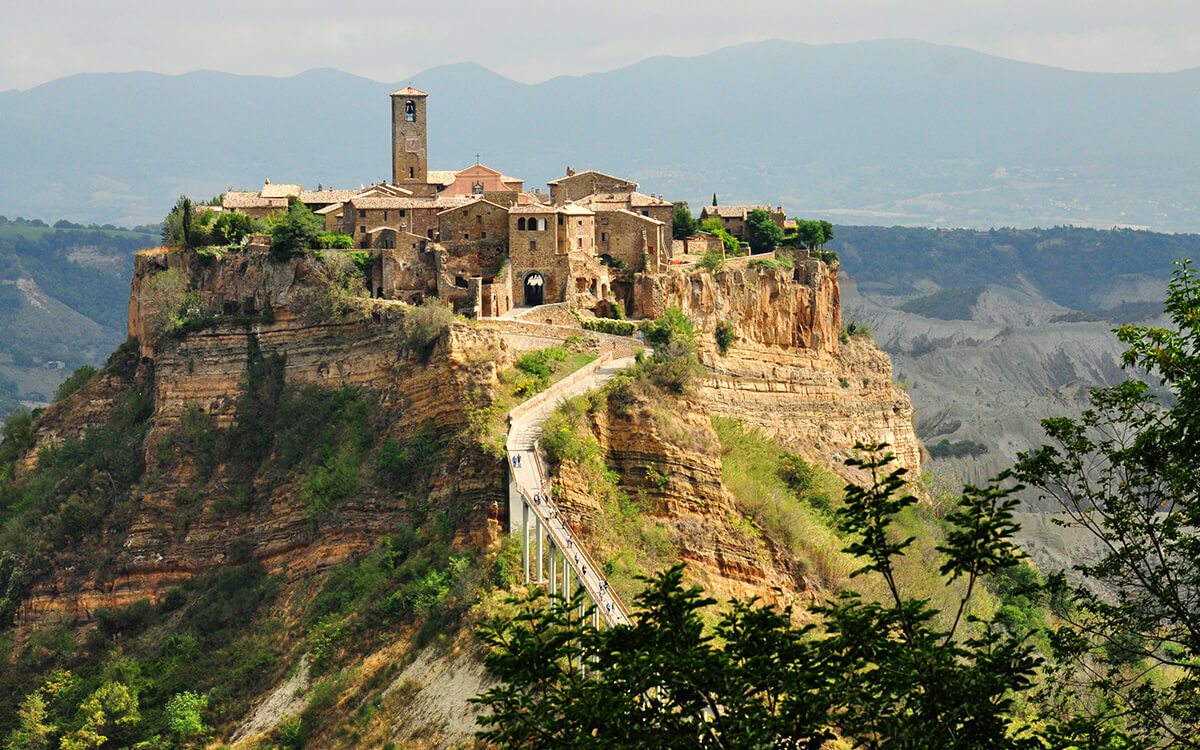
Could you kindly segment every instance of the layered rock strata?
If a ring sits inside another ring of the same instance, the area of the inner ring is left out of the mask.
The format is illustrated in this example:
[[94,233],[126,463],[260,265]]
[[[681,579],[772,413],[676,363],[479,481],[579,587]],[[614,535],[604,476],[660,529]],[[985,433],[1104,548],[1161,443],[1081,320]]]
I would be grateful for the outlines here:
[[[428,421],[445,437],[464,434],[469,404],[485,406],[494,398],[500,370],[512,364],[512,352],[499,334],[458,323],[445,328],[430,352],[414,352],[408,346],[401,305],[375,306],[372,314],[347,321],[304,326],[286,304],[297,283],[296,264],[251,264],[229,275],[227,266],[242,268],[243,258],[232,264],[219,263],[192,279],[192,284],[229,283],[231,288],[209,290],[213,295],[252,296],[248,290],[256,285],[276,307],[275,321],[215,325],[176,339],[150,337],[140,346],[145,357],[127,351],[128,367],[110,370],[38,418],[34,426],[37,447],[24,459],[25,470],[33,466],[39,448],[82,436],[90,427],[104,423],[120,395],[136,389],[152,398],[154,409],[145,443],[146,475],[132,492],[133,517],[127,525],[113,524],[85,542],[87,549],[64,553],[53,577],[35,582],[20,614],[22,621],[88,616],[98,606],[120,606],[144,598],[154,599],[186,578],[236,556],[254,558],[291,580],[309,575],[372,545],[410,517],[405,495],[419,495],[433,507],[468,507],[471,521],[465,544],[486,545],[496,540],[506,522],[504,463],[485,455],[472,440],[451,440],[449,462],[431,466],[426,486],[397,490],[377,488],[365,474],[358,493],[327,519],[317,523],[300,497],[301,476],[289,476],[269,486],[260,477],[251,488],[256,499],[252,509],[234,512],[219,508],[237,482],[225,465],[216,467],[212,478],[197,485],[190,457],[164,453],[159,447],[188,409],[197,406],[213,416],[219,427],[232,425],[252,348],[264,357],[281,356],[285,382],[357,387],[369,395],[377,440],[406,436]],[[140,255],[131,308],[130,330],[148,336],[138,292],[150,274],[175,266],[191,272],[199,266],[191,253]],[[84,563],[88,555],[106,557],[102,566]],[[274,268],[290,265],[292,275]]]
[[[917,474],[920,467],[920,445],[912,426],[913,409],[907,394],[893,385],[890,360],[866,337],[851,337],[843,343],[840,297],[836,267],[800,252],[794,269],[757,268],[740,261],[713,273],[675,271],[668,274],[640,277],[635,290],[644,304],[659,315],[669,307],[678,307],[697,325],[700,356],[708,371],[703,388],[704,402],[713,413],[734,418],[758,427],[794,451],[834,464],[858,441],[890,443],[900,465]],[[737,341],[722,355],[714,335],[719,323],[731,325]]]
[[[589,427],[598,442],[606,464],[617,475],[619,487],[649,512],[654,524],[666,531],[690,577],[719,599],[759,597],[767,602],[779,604],[805,603],[815,596],[814,587],[795,558],[740,517],[733,497],[722,484],[719,440],[711,428],[710,417],[698,397],[654,401],[644,396],[619,411],[610,407],[591,414]],[[612,520],[606,519],[592,482],[576,463],[565,462],[556,468],[554,483],[559,505],[569,522],[589,539],[590,549],[598,559],[610,559],[637,544],[632,539],[606,549],[599,526]]]

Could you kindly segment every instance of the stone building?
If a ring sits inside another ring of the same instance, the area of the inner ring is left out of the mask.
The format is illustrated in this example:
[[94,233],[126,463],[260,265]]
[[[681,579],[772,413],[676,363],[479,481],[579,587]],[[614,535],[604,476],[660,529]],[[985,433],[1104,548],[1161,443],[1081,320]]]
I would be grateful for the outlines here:
[[408,86],[394,92],[390,95],[392,107],[392,183],[406,187],[428,185],[427,130],[426,115],[428,94],[412,87]]
[[576,201],[587,196],[602,193],[626,193],[637,191],[637,183],[593,170],[576,173],[574,169],[568,167],[566,176],[549,182],[551,203],[558,204]]
[[445,183],[445,175],[438,174],[438,179],[443,181],[438,195],[451,196],[478,196],[492,199],[492,195],[512,196],[512,201],[501,199],[506,205],[515,201],[515,197],[524,191],[524,180],[511,177],[484,165],[477,163],[475,165],[451,174],[452,179]]
[[745,230],[746,218],[751,211],[758,210],[766,211],[774,223],[783,229],[787,218],[781,207],[773,209],[768,205],[743,205],[741,206],[706,206],[702,208],[700,216],[701,222],[712,217],[721,220],[724,230],[739,240],[746,241]]
[[[566,176],[549,182],[549,195],[526,192],[524,181],[479,163],[457,171],[428,170],[428,94],[410,86],[391,93],[393,181],[352,191],[323,189],[308,192],[299,185],[266,185],[256,193],[227,193],[226,208],[261,216],[286,209],[289,197],[305,202],[323,219],[326,231],[349,234],[356,248],[370,250],[374,260],[366,277],[373,296],[417,302],[434,293],[470,315],[501,315],[515,305],[562,303],[608,315],[612,301],[621,304],[630,315],[635,312],[634,288],[642,274],[662,273],[671,263],[674,250],[671,233],[674,204],[660,195],[639,193],[637,182],[593,170],[578,172],[568,168]],[[701,216],[718,216],[731,233],[741,236],[748,211],[767,206],[708,207]],[[778,209],[770,214],[782,224],[784,214]]]

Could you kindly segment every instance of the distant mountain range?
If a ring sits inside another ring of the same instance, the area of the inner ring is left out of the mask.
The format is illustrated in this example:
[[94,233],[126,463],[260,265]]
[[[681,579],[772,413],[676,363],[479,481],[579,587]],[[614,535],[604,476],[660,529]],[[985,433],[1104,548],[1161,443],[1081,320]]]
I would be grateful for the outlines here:
[[[1001,59],[958,48],[895,40],[819,46],[777,41],[741,45],[693,58],[653,58],[616,70],[524,86],[472,63],[438,67],[410,78],[429,93],[431,169],[461,168],[479,159],[536,186],[563,174],[566,166],[598,169],[637,179],[645,190],[701,204],[716,192],[723,202],[781,203],[792,214],[822,215],[839,223],[971,226],[1135,225],[1168,231],[1200,231],[1200,155],[1193,143],[1200,126],[1200,68],[1169,74],[1102,74],[1075,72]],[[332,70],[313,70],[287,79],[202,72],[173,76],[145,73],[75,75],[25,91],[0,92],[0,214],[133,224],[159,220],[181,192],[200,197],[272,181],[354,187],[389,177],[389,91],[409,81],[382,83]]]

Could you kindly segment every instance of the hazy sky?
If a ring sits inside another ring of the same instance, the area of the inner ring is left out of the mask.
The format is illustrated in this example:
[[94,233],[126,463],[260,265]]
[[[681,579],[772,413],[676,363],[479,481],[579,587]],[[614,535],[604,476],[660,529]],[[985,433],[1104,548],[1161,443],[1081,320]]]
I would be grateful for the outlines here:
[[1005,57],[1080,70],[1101,71],[1169,71],[1200,66],[1200,4],[1194,0],[740,0],[616,0],[582,3],[571,0],[448,0],[416,3],[405,0],[322,1],[296,0],[184,3],[167,0],[44,0],[38,3],[4,0],[0,6],[0,90],[25,89],[72,73],[141,70],[174,73],[205,69],[284,76],[317,67],[332,67],[382,81],[396,81],[435,65],[471,60],[528,84],[561,74],[578,74],[615,68],[655,55],[698,55],[736,43],[774,38],[819,43],[902,37],[965,47]]

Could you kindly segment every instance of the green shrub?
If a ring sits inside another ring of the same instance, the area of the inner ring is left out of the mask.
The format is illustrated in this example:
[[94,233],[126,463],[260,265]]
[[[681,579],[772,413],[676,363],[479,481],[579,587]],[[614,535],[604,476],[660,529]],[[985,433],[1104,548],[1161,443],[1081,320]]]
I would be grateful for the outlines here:
[[84,365],[73,372],[55,391],[54,401],[57,402],[65,399],[82,388],[96,376],[98,371],[93,367],[88,365]]
[[208,247],[197,249],[196,254],[202,266],[209,267],[222,258],[224,254],[224,250],[217,247]]
[[752,268],[767,270],[792,270],[795,266],[794,260],[789,256],[782,256],[774,258],[763,258],[751,260],[748,265]]
[[435,298],[427,298],[420,305],[409,308],[406,312],[404,320],[404,332],[407,346],[423,360],[427,360],[440,336],[455,319],[452,308]]
[[289,198],[289,207],[287,213],[277,220],[271,230],[272,240],[270,256],[273,261],[281,262],[306,253],[317,246],[318,236],[322,231],[323,221],[302,203],[294,198]]
[[737,335],[736,330],[732,324],[727,321],[719,321],[715,327],[714,336],[719,350],[722,356],[727,354],[729,349],[737,340]]
[[952,442],[948,439],[943,439],[937,443],[927,446],[930,456],[934,458],[944,458],[948,457],[955,458],[968,456],[972,457],[982,455],[988,452],[988,447],[984,444],[970,440],[965,440]]
[[816,473],[814,467],[798,456],[791,454],[784,454],[779,461],[779,476],[791,489],[797,492],[802,492],[813,488]]
[[213,237],[220,240],[223,244],[230,245],[240,244],[244,238],[256,229],[255,221],[247,215],[235,212],[224,212],[218,216],[212,227]]
[[671,306],[665,311],[662,316],[653,321],[642,324],[641,328],[645,334],[647,343],[656,347],[665,346],[672,343],[694,344],[694,327],[690,319],[677,307]]
[[699,268],[714,272],[720,269],[726,260],[723,253],[714,249],[703,254],[697,264]]
[[516,362],[516,368],[529,376],[533,380],[530,384],[536,392],[542,390],[548,385],[552,372],[567,359],[568,353],[563,347],[552,347],[527,353]]
[[426,422],[403,444],[397,439],[387,440],[381,445],[375,466],[375,477],[378,484],[399,489],[410,489],[413,482],[419,478],[426,477],[428,468],[444,449],[444,438],[432,422]]
[[846,326],[845,331],[849,337],[855,337],[860,336],[870,338],[872,334],[871,328],[866,324],[853,321]]
[[313,284],[303,288],[295,295],[297,305],[300,309],[300,319],[306,324],[311,325],[337,320],[360,307],[355,300],[370,296],[364,284],[364,276],[357,263],[357,259],[353,253],[317,251],[314,255],[317,265]]
[[[319,232],[316,236],[316,244],[319,249],[349,249],[353,248],[353,236],[341,233],[325,232]],[[366,252],[362,255],[369,255]]]
[[358,461],[350,450],[344,449],[321,464],[313,467],[301,484],[300,496],[308,510],[310,517],[317,520],[327,517],[358,490],[360,478]]
[[582,317],[580,321],[581,326],[586,330],[622,336],[631,336],[638,330],[638,325],[632,321],[601,318],[590,318]]

